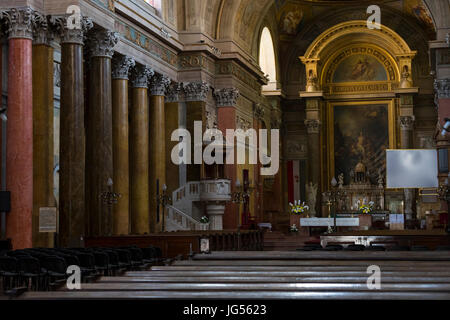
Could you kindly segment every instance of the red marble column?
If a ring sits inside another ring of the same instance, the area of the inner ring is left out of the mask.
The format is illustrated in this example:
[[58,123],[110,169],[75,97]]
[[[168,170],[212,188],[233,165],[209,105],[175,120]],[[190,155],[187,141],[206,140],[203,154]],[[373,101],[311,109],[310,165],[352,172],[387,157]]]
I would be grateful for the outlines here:
[[[217,103],[217,115],[218,129],[222,131],[222,133],[226,138],[226,130],[231,129],[236,130],[236,105],[239,92],[235,89],[222,89],[214,91],[214,95]],[[226,205],[223,220],[223,229],[236,229],[241,223],[239,215],[240,205],[229,201]],[[236,192],[237,165],[236,162],[236,147],[235,149],[235,160],[233,164],[225,164],[224,171],[225,178],[231,180],[231,193]]]
[[32,44],[31,23],[17,18],[32,13],[30,8],[18,10],[12,10],[8,12],[9,38],[8,89],[7,164],[7,188],[11,193],[11,212],[8,213],[6,221],[6,232],[7,238],[11,238],[13,249],[32,247],[32,220],[33,198],[33,117],[32,84]]

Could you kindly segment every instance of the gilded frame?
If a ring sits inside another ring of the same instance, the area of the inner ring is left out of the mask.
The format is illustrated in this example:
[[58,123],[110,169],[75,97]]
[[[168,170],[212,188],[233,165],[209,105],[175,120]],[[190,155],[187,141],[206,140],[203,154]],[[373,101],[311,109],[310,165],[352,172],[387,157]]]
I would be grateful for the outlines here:
[[381,100],[359,101],[339,101],[327,102],[327,146],[328,154],[327,165],[328,177],[326,185],[330,186],[330,182],[333,177],[335,177],[335,163],[334,140],[334,111],[335,107],[340,106],[352,106],[375,105],[381,105],[383,104],[388,106],[388,120],[389,142],[389,149],[396,149],[396,114],[395,99],[391,99],[387,100]]

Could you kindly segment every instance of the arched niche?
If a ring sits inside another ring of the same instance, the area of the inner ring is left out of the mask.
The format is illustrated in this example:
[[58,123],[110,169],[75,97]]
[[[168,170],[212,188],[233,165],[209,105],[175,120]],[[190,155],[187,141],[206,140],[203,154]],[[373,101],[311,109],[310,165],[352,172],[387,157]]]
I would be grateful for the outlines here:
[[343,59],[347,59],[352,56],[359,55],[364,56],[382,64],[387,72],[387,78],[385,81],[388,86],[385,91],[391,91],[399,86],[404,87],[412,87],[412,81],[411,62],[417,51],[412,51],[406,42],[394,31],[386,26],[382,25],[380,29],[368,29],[366,20],[355,20],[338,24],[326,30],[322,33],[310,44],[305,53],[300,59],[305,66],[306,72],[306,91],[309,92],[319,91],[327,88],[327,85],[332,82],[332,75]]

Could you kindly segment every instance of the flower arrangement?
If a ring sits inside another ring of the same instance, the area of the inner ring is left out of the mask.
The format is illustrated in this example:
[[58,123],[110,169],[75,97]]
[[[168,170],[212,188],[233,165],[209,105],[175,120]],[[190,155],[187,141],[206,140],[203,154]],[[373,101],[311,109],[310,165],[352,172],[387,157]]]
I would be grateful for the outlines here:
[[296,225],[294,223],[290,228],[290,232],[298,232],[298,229]]
[[207,216],[203,216],[202,218],[201,216],[200,222],[205,224],[209,223],[209,218]]
[[368,205],[366,204],[360,204],[360,201],[357,202],[359,210],[360,211],[364,214],[370,214],[373,210],[374,201],[370,201]]
[[307,210],[309,210],[309,206],[304,203],[306,202],[301,203],[300,200],[296,201],[295,199],[294,204],[290,203],[289,204],[291,207],[291,213],[294,214],[299,215],[303,213]]

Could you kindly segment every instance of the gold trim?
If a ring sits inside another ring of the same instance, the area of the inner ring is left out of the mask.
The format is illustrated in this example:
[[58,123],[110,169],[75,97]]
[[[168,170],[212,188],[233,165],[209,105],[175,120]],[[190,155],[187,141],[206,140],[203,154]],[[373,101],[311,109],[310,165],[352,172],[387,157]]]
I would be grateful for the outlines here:
[[327,161],[328,175],[328,179],[325,183],[330,189],[330,182],[333,177],[335,177],[335,163],[334,140],[334,108],[337,106],[352,106],[375,105],[388,105],[388,120],[389,142],[389,149],[396,149],[396,121],[395,106],[394,99],[390,99],[388,100],[384,100],[356,101],[351,102],[347,101],[341,101],[327,102],[327,113],[326,117],[327,121],[327,146],[328,154]]

